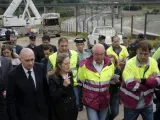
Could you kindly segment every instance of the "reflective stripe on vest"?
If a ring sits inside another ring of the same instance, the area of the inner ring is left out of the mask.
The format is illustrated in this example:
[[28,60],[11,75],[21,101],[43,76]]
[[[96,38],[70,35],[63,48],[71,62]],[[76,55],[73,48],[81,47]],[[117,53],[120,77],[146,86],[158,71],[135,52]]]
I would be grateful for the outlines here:
[[135,81],[134,78],[130,78],[125,81],[126,85],[131,82]]
[[109,80],[97,82],[89,80],[87,80],[84,82],[94,85],[108,85],[110,81]]
[[[124,88],[120,87],[120,90],[126,94],[127,95],[137,100],[139,100],[139,96],[134,95],[133,93],[129,91]],[[148,90],[144,92],[143,91],[144,96],[145,96],[155,91],[153,90],[155,89],[150,89]]]
[[109,88],[108,87],[102,88],[98,88],[92,87],[86,84],[84,84],[83,87],[89,90],[97,92],[101,92],[108,91]]
[[132,92],[128,91],[124,88],[120,87],[120,90],[126,94],[127,95],[137,100],[139,100],[139,96],[134,95]]
[[150,89],[144,92],[144,96],[145,96],[155,91],[153,90],[155,89]]

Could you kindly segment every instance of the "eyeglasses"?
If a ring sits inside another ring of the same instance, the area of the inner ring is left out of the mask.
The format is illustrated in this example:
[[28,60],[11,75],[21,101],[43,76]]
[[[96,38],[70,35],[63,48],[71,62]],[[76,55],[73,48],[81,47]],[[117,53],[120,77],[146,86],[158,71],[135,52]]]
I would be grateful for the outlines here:
[[34,59],[24,59],[25,62],[30,62],[31,61],[32,62],[36,59],[32,58]]

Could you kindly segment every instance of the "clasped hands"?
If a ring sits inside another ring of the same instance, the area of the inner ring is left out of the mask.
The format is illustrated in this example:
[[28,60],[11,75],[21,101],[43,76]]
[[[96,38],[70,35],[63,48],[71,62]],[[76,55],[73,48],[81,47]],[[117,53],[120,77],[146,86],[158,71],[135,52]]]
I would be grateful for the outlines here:
[[[145,80],[147,79],[143,79],[135,78],[134,80],[140,83],[147,81]],[[157,75],[157,73],[153,72],[149,77],[149,78],[152,77],[156,77]]]

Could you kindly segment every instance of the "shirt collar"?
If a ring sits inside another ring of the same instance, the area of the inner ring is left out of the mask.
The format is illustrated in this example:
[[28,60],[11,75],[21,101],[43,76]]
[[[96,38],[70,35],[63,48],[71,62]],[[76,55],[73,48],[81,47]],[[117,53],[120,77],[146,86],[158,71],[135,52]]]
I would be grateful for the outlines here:
[[[69,49],[67,53],[69,57],[70,59],[72,55],[70,50]],[[61,52],[57,51],[57,55]]]
[[104,59],[101,64],[97,64],[95,60],[93,60],[93,64],[96,65],[100,65],[98,66],[102,65],[103,67],[104,63]]
[[[22,63],[22,67],[25,73],[28,73],[29,70],[24,67]],[[31,68],[30,71],[33,72],[33,68]]]
[[[136,58],[136,64],[138,67],[142,67],[143,66],[139,61],[137,55]],[[149,66],[149,57],[146,63],[147,66]]]

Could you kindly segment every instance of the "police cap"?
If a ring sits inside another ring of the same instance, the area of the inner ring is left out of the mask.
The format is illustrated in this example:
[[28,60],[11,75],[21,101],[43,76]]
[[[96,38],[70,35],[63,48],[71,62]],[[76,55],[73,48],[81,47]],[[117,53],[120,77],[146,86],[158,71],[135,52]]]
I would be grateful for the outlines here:
[[141,33],[139,34],[138,35],[139,40],[140,39],[144,39],[145,38],[143,34]]
[[31,40],[35,40],[36,39],[36,35],[33,33],[29,33],[29,39]]
[[107,38],[103,35],[99,35],[98,41],[99,40],[105,40]]
[[73,41],[76,43],[84,43],[86,40],[83,38],[77,38]]

